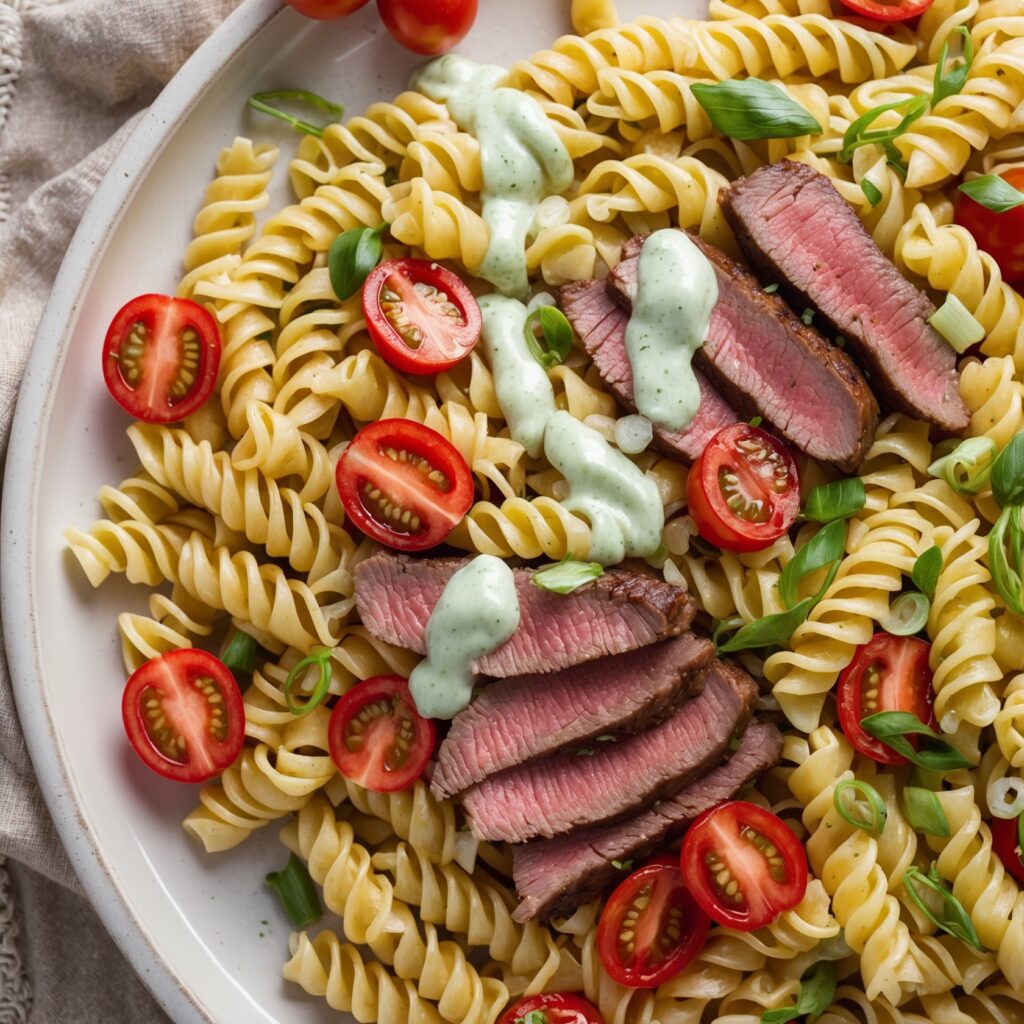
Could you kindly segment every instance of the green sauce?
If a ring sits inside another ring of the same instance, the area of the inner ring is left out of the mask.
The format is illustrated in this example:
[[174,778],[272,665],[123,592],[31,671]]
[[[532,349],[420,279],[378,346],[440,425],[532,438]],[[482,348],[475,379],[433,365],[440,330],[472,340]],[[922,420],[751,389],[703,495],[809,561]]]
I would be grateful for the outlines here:
[[488,555],[479,555],[454,574],[448,582],[429,619],[426,630],[427,657],[413,670],[409,681],[411,693],[419,713],[425,717],[451,719],[470,703],[475,681],[473,667],[476,660],[498,648],[514,634],[520,623],[520,610],[513,572],[501,559]]
[[556,410],[554,393],[546,372],[530,353],[524,339],[527,308],[517,300],[498,295],[487,295],[478,300],[484,321],[481,340],[492,370],[497,398],[513,439],[523,446],[531,457],[539,457],[542,452],[546,421]]
[[573,418],[568,412],[560,411],[549,417],[544,438],[545,454],[552,465],[562,473],[569,485],[570,496],[562,503],[568,510],[582,514],[591,524],[591,547],[588,558],[606,565],[616,564],[626,557],[645,557],[653,555],[659,546],[664,525],[664,510],[657,485],[627,458],[607,443],[601,435]]
[[428,63],[414,78],[412,85],[434,100],[446,103],[454,121],[479,140],[483,178],[482,215],[490,230],[489,249],[477,273],[507,295],[525,299],[528,291],[526,260],[526,237],[541,201],[548,195],[563,193],[572,182],[574,171],[571,157],[537,101],[518,90],[497,87],[507,74],[506,70],[450,54]]
[[705,340],[711,314],[718,297],[716,276],[710,262],[681,230],[667,229],[653,233],[644,244],[639,262],[637,291],[626,335],[626,347],[633,372],[635,403],[640,414],[674,432],[680,431],[692,421],[700,406],[700,392],[692,367],[692,357]]

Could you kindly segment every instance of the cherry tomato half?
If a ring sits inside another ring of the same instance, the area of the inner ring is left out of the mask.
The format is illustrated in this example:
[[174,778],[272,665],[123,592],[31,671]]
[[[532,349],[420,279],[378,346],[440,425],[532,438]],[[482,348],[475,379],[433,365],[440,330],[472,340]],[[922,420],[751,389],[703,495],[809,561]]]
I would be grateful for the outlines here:
[[221,355],[221,341],[216,322],[208,311],[194,301],[148,293],[134,298],[119,310],[108,328],[103,347],[103,371],[106,384],[114,400],[132,416],[149,423],[168,423],[186,418],[207,401],[215,388]]
[[[1004,278],[1011,283],[1024,282],[1024,205],[1000,214],[988,209],[961,192],[958,198],[955,214],[956,222],[967,229],[981,248],[995,259]],[[1014,168],[1005,172],[1001,176],[1016,189],[1024,191],[1024,168]]]
[[432,261],[407,258],[388,261],[377,267],[368,277],[363,288],[363,309],[372,339],[381,356],[399,371],[414,374],[434,374],[451,368],[467,356],[479,340],[482,323],[480,309],[473,295],[457,275]]
[[1024,859],[1021,852],[1018,819],[993,818],[990,823],[993,848],[1000,858],[1007,871],[1019,881],[1024,882]]
[[300,13],[307,17],[319,20],[335,20],[346,16],[365,6],[370,0],[287,0],[287,3]]
[[336,482],[346,512],[355,525],[374,540],[400,550],[411,551],[426,550],[443,542],[468,511],[473,502],[474,488],[470,469],[457,449],[439,433],[423,425],[404,419],[379,420],[360,430],[338,460]]
[[168,652],[145,663],[128,680],[122,699],[122,715],[128,737],[135,752],[148,767],[165,778],[183,782],[203,782],[218,775],[236,760],[242,748],[245,724],[243,701],[237,684],[230,670],[214,656],[202,650],[187,648]]
[[897,22],[907,20],[921,14],[931,7],[934,0],[840,0],[847,9],[874,21],[889,22]]
[[399,44],[417,53],[428,55],[435,55],[451,49],[468,33],[477,16],[478,0],[378,0],[379,12],[388,31]]
[[905,758],[865,731],[860,724],[863,718],[880,712],[897,711],[910,712],[926,724],[934,726],[932,674],[929,664],[930,644],[916,637],[899,637],[883,632],[877,634],[865,645],[858,648],[851,663],[841,674],[838,681],[837,703],[841,729],[856,749],[879,763],[897,765],[908,763]]
[[375,792],[392,792],[406,788],[419,778],[433,752],[436,732],[434,722],[418,714],[406,680],[398,676],[376,676],[361,682],[342,696],[333,709],[328,728],[329,752],[342,775]]
[[764,549],[785,533],[795,521],[800,505],[799,475],[793,457],[785,444],[764,430],[740,422],[719,431],[694,463],[688,478],[688,503],[701,537],[722,548],[733,551],[748,552]]
[[532,1024],[605,1024],[597,1008],[585,999],[573,993],[550,993],[524,998],[508,1008],[497,1024],[514,1024],[518,1021],[528,1021]]
[[755,804],[743,801],[730,801],[718,805],[699,817],[685,835],[681,855],[682,872],[698,905],[718,923],[740,931],[752,931],[771,923],[783,912],[797,905],[805,894],[808,875],[806,856],[801,842],[780,818]]
[[626,878],[615,890],[602,912],[597,933],[598,948],[606,973],[619,984],[635,988],[654,987],[674,976],[691,963],[703,947],[710,925],[708,915],[697,906],[687,887],[675,858],[666,856],[656,858]]

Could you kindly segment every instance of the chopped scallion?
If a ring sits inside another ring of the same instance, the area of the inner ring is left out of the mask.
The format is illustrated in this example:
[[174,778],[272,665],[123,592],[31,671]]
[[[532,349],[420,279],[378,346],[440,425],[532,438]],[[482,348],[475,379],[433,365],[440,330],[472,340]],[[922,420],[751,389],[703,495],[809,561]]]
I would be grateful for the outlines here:
[[935,329],[953,348],[959,354],[963,354],[972,346],[982,341],[985,336],[985,329],[956,296],[950,293],[943,304],[928,321]]
[[271,873],[266,876],[266,884],[276,892],[288,917],[297,928],[304,928],[318,920],[322,915],[322,909],[316,889],[305,864],[294,853],[290,856],[287,866],[281,871]]
[[[887,812],[884,800],[876,788],[868,783],[854,779],[845,779],[838,783],[833,792],[833,803],[838,814],[851,826],[880,835],[884,830],[887,819]],[[860,806],[856,797],[862,798],[866,802],[869,813],[869,817],[862,817],[854,813]],[[850,798],[846,799],[847,793],[852,794]]]
[[895,636],[911,636],[920,632],[927,623],[930,610],[930,601],[925,595],[916,591],[910,591],[899,596],[890,606],[889,614],[880,620],[880,625],[883,630]]

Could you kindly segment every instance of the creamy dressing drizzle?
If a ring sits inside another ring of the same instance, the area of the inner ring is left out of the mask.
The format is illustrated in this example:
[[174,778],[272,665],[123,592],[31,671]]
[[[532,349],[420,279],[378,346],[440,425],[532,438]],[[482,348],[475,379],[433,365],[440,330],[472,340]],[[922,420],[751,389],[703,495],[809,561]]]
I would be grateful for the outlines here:
[[498,295],[488,295],[479,300],[483,321],[481,340],[493,375],[496,395],[513,439],[524,447],[531,457],[539,457],[543,450],[544,431],[548,419],[556,410],[554,393],[546,372],[532,356],[523,340],[528,308],[517,300]]
[[561,503],[571,511],[580,513],[590,521],[592,534],[589,558],[605,565],[615,564],[627,557],[644,557],[653,555],[659,546],[664,525],[664,510],[657,485],[632,462],[609,444],[600,434],[579,422],[566,411],[558,411],[548,420],[544,441],[545,454],[552,465],[562,473],[569,485],[570,497]]
[[508,72],[503,68],[481,64],[450,53],[429,63],[415,75],[411,86],[446,106],[460,128],[474,135],[479,141],[483,180],[482,215],[490,230],[490,244],[483,263],[475,272],[507,295],[523,298],[527,295],[526,239],[540,204],[546,196],[564,192],[572,182],[574,171],[571,157],[537,101],[518,90],[498,87]]
[[451,719],[470,703],[475,679],[473,667],[475,661],[499,647],[515,633],[520,621],[520,609],[512,569],[498,557],[480,554],[454,574],[448,582],[429,619],[426,630],[427,657],[413,670],[409,681],[410,691],[420,715],[432,718]]
[[692,357],[705,341],[711,314],[718,297],[718,288],[714,269],[706,257],[681,230],[667,229],[653,233],[645,242],[639,259],[638,284],[626,336],[626,347],[633,373],[635,402],[640,414],[674,432],[680,431],[692,421],[700,406],[700,392],[692,367]]

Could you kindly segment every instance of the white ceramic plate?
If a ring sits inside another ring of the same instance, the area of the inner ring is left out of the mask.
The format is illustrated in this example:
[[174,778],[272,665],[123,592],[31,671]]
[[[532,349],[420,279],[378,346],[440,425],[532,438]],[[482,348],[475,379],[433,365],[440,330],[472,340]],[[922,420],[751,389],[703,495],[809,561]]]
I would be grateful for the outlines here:
[[[234,852],[209,857],[181,830],[180,821],[195,802],[195,789],[167,784],[142,768],[125,744],[118,705],[124,679],[115,625],[118,612],[145,608],[146,592],[112,580],[94,594],[65,548],[61,533],[68,524],[87,526],[99,513],[94,495],[102,484],[120,481],[136,469],[121,415],[108,398],[99,371],[99,353],[108,319],[129,297],[145,291],[173,291],[194,216],[220,149],[240,133],[282,144],[275,205],[287,203],[284,166],[297,141],[287,128],[245,110],[246,96],[265,89],[301,86],[344,100],[351,112],[400,91],[417,60],[386,38],[372,5],[345,22],[323,25],[304,20],[275,0],[247,0],[191,59],[161,95],[103,181],[69,249],[41,323],[22,389],[6,469],[3,512],[3,624],[19,709],[44,794],[76,871],[109,930],[176,1022],[337,1022],[340,1016],[279,978],[290,928],[261,880],[286,859],[272,825]],[[528,55],[568,29],[569,0],[481,0],[480,17],[461,51],[485,61],[507,63]],[[696,15],[707,8],[704,0],[619,0],[620,14]]]

